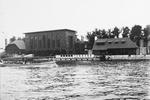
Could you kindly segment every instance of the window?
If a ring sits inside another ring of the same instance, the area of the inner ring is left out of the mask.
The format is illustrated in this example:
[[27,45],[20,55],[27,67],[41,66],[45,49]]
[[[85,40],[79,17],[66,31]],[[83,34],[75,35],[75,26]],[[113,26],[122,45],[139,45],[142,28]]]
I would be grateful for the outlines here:
[[42,42],[43,41],[39,40],[39,48],[43,47],[42,46]]
[[123,44],[126,42],[124,40],[120,42]]
[[57,47],[60,48],[60,40],[58,38],[57,43]]
[[68,38],[69,48],[73,48],[73,36],[68,36]]
[[118,44],[118,41],[116,41],[115,44]]
[[108,42],[110,44],[113,42]]
[[34,46],[35,44],[34,49],[38,48],[37,47],[37,37],[34,37],[34,43],[35,41]]
[[33,49],[33,38],[31,36],[30,41],[30,48]]
[[52,47],[55,48],[55,40],[52,40]]
[[50,39],[48,37],[47,43],[47,47],[50,48]]
[[47,47],[46,46],[46,38],[44,34],[43,36],[43,48]]
[[105,45],[105,43],[103,42],[100,42],[96,43],[96,45]]

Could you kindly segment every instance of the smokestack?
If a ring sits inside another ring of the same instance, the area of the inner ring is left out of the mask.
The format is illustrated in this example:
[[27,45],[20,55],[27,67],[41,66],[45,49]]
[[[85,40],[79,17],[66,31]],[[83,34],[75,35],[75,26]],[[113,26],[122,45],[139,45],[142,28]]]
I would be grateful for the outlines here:
[[5,39],[5,48],[7,45],[7,39]]

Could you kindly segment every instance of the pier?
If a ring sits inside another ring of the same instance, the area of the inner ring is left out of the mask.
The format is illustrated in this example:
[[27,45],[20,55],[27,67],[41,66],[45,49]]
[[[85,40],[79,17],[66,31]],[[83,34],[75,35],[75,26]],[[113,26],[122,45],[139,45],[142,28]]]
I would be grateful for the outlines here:
[[92,55],[84,54],[67,54],[65,55],[57,55],[53,56],[39,57],[35,56],[37,57],[17,57],[5,58],[4,57],[3,62],[8,63],[25,63],[23,62],[28,63],[38,63],[45,62],[54,61],[59,62],[63,62],[67,61],[65,62],[78,61],[108,61],[121,60],[125,61],[130,60],[150,60],[150,55],[129,55],[131,56],[127,55],[96,55],[90,54]]
[[100,60],[100,57],[93,55],[81,54],[79,55],[72,54],[68,55],[56,55],[55,58],[49,58],[49,60],[62,61],[95,61]]

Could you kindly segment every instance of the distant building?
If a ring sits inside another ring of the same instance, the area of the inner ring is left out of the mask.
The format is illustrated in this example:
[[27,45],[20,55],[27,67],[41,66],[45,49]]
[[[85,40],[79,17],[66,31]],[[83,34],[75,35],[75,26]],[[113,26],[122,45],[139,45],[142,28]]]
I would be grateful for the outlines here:
[[7,54],[22,54],[26,52],[26,49],[25,44],[23,40],[16,40],[11,43],[7,45],[5,49]]
[[25,33],[25,37],[26,51],[27,49],[28,53],[32,53],[38,55],[45,55],[49,56],[51,54],[61,54],[70,53],[74,53],[75,49],[76,35],[76,31],[68,29],[59,29],[61,30],[57,30],[43,31],[33,32]]
[[100,55],[127,55],[136,54],[137,50],[136,52],[137,48],[137,45],[128,38],[111,38],[109,39],[97,39],[94,44],[93,47],[93,54]]

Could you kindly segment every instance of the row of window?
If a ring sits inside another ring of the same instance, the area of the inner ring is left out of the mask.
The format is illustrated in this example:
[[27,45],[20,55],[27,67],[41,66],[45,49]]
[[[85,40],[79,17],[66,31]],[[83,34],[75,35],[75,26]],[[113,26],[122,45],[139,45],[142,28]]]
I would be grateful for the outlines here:
[[[105,45],[106,42],[97,42],[96,45]],[[118,44],[120,42],[117,41],[115,42],[108,42],[108,44],[112,44],[113,43]],[[126,43],[124,42],[126,41],[121,41],[122,44]]]
[[44,48],[60,48],[60,40],[59,39],[55,40],[52,40],[48,38],[49,39],[47,39],[43,37],[43,39],[42,40],[36,39],[30,39],[30,47],[31,49]]

